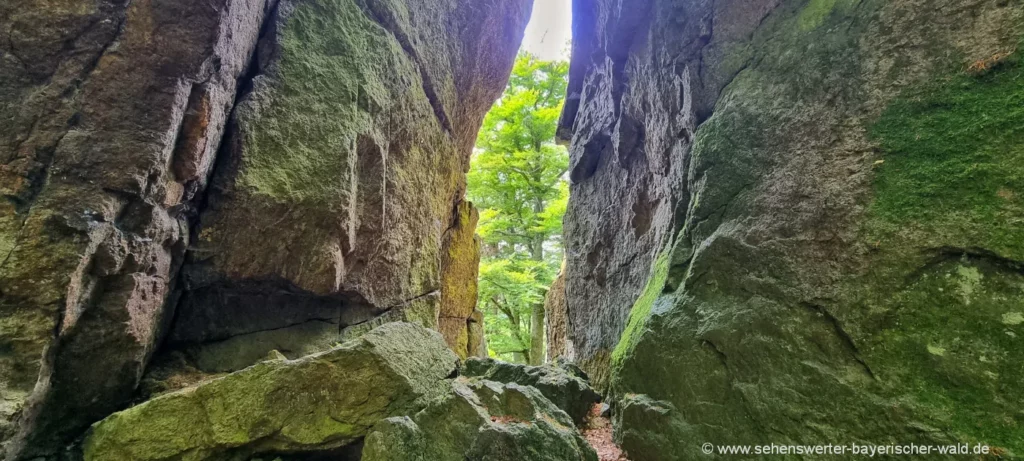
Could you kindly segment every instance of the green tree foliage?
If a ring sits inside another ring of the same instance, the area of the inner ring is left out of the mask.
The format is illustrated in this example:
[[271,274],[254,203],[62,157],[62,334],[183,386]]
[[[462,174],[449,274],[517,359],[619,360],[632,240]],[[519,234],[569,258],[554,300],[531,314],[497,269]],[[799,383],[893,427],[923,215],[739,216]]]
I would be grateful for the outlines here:
[[568,197],[568,185],[564,178],[568,165],[567,152],[553,141],[567,85],[568,63],[556,61],[543,61],[523,52],[517,58],[506,93],[485,118],[469,175],[469,197],[481,210],[481,221],[478,230],[484,245],[480,279],[480,308],[485,314],[485,327],[491,353],[499,358],[539,364],[543,359],[543,302],[546,291],[556,275],[562,258],[561,239],[562,221]]

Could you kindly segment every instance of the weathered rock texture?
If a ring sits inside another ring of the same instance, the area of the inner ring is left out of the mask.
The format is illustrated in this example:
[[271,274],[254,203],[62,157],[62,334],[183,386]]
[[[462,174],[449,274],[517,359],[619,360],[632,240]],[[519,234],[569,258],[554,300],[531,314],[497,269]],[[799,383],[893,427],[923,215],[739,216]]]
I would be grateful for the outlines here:
[[545,333],[547,360],[551,361],[561,358],[571,359],[573,350],[568,340],[568,320],[567,303],[565,291],[565,273],[564,264],[562,270],[548,289],[544,304],[545,314]]
[[268,7],[262,0],[215,0],[211,2],[178,2],[70,1],[45,2],[12,1],[0,6],[3,63],[0,67],[0,320],[0,389],[3,393],[0,438],[9,442],[8,459],[57,450],[63,439],[119,407],[132,392],[170,312],[166,302],[186,249],[190,219],[181,211],[194,201],[196,191],[202,189],[235,97],[237,81],[243,75]]
[[[290,361],[277,352],[249,368],[212,379],[207,377],[185,389],[162,395],[98,421],[87,434],[82,450],[85,461],[127,460],[148,461],[175,460],[281,459],[348,459],[342,453],[361,453],[363,460],[582,460],[597,459],[576,426],[598,398],[579,369],[566,363],[536,367],[475,359],[468,360],[457,378],[459,360],[439,333],[410,323],[392,322],[325,352]],[[365,436],[365,450],[359,446]]]
[[476,310],[480,256],[480,241],[475,232],[480,215],[471,202],[463,201],[457,206],[452,226],[445,232],[441,258],[441,299],[439,319],[439,328],[449,345],[464,359],[468,357],[481,355],[481,347],[483,324],[482,313]]
[[384,418],[415,413],[451,388],[446,379],[456,370],[457,360],[438,333],[407,323],[391,323],[334,349],[294,361],[272,360],[197,386],[156,398],[108,417],[95,425],[84,442],[84,461],[128,460],[145,461],[191,459],[225,459],[230,454],[234,459],[264,452],[303,452],[326,451],[346,445],[366,435],[371,427]]
[[610,372],[610,390],[617,399],[617,434],[632,460],[698,459],[700,444],[978,442],[1024,454],[1021,357],[1024,248],[1021,231],[1024,70],[1019,49],[1024,35],[1024,2],[1013,0],[603,0],[577,1],[570,93],[560,132],[572,138],[572,197],[566,219],[568,322],[577,357],[592,376]]
[[367,437],[362,456],[363,461],[457,461],[468,460],[513,461],[525,460],[544,461],[597,461],[597,456],[593,449],[579,433],[568,415],[550,402],[534,387],[476,379],[459,378],[452,385],[451,393],[412,417],[395,417],[387,419],[376,425]]
[[[469,156],[479,124],[507,78],[509,63],[529,10],[528,1],[471,3],[461,1],[418,2],[327,0],[280,4],[257,53],[257,74],[235,112],[221,163],[197,235],[196,247],[184,269],[185,288],[170,341],[186,347],[284,328],[299,334],[310,323],[341,329],[426,300],[432,303],[442,330],[464,357],[467,353],[467,301],[475,298],[475,284],[451,281],[469,275],[476,256],[473,237],[475,221],[471,204],[462,201]],[[462,330],[451,328],[458,319]]]
[[441,284],[444,234],[461,223],[464,176],[475,134],[487,109],[503,88],[529,12],[530,1],[254,0],[57,0],[42,2],[11,0],[0,5],[0,439],[9,460],[53,455],[93,422],[126,405],[162,339],[211,371],[232,371],[277,348],[291,358],[331,345],[330,336],[393,312],[415,307],[417,314],[391,316],[387,319],[421,318],[424,304],[432,311],[422,323],[434,325],[446,297]]
[[582,424],[587,414],[596,402],[600,402],[600,396],[589,385],[586,374],[575,365],[562,360],[539,366],[516,364],[490,359],[470,359],[465,362],[462,371],[463,376],[480,378],[501,383],[513,383],[536,388],[549,400],[566,413],[578,424]]

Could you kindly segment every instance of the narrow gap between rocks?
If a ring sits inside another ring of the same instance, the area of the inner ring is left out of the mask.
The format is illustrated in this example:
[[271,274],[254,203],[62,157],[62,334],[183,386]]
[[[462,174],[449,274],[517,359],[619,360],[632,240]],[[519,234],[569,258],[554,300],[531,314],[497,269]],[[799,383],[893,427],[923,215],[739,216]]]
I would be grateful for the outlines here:
[[556,358],[559,352],[545,347],[545,325],[553,326],[546,314],[545,301],[552,296],[549,289],[559,275],[563,260],[562,223],[569,196],[568,176],[569,156],[566,148],[556,143],[555,136],[568,82],[568,39],[570,20],[569,2],[537,3],[505,92],[486,116],[475,147],[468,177],[467,197],[479,211],[480,217],[477,232],[481,246],[478,307],[484,317],[487,356],[505,361],[537,365]]
[[584,437],[596,451],[600,461],[629,461],[629,458],[615,442],[613,436],[613,430],[611,422],[603,410],[607,408],[604,404],[597,403],[593,406],[588,414],[582,431]]

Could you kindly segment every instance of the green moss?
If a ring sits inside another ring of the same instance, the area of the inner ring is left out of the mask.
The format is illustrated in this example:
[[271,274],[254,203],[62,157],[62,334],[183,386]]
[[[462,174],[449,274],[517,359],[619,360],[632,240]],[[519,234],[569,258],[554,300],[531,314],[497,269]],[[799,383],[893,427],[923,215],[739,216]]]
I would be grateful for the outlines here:
[[[865,350],[866,358],[898,399],[913,408],[916,414],[930,425],[948,430],[959,440],[984,443],[1010,449],[1018,453],[1024,451],[1024,416],[1018,410],[1024,406],[1024,400],[1017,391],[1024,383],[1024,370],[1020,365],[1020,357],[1024,356],[1024,325],[1004,323],[1006,316],[1017,312],[1024,303],[1024,276],[981,260],[947,261],[928,270],[902,290],[892,295],[887,305],[891,312],[888,326]],[[968,293],[963,290],[965,286],[973,287]]]
[[[876,162],[875,197],[868,210],[866,230],[870,244],[880,250],[873,259],[870,273],[861,281],[867,301],[865,331],[879,331],[865,342],[865,358],[894,397],[930,426],[942,428],[961,441],[975,441],[1024,453],[1024,401],[1016,390],[1024,384],[1019,358],[1024,352],[1021,326],[1006,323],[1024,301],[1024,276],[1005,259],[1024,260],[1024,239],[1020,239],[1024,210],[1018,192],[1024,190],[1024,71],[1019,54],[1007,57],[978,75],[959,70],[907,91],[890,104],[868,132],[880,146],[881,158]],[[946,248],[946,254],[966,253],[963,259],[933,260],[931,251]]]
[[[467,319],[472,313],[476,306],[478,288],[477,283],[479,262],[479,242],[475,234],[476,227],[479,217],[471,202],[463,201],[456,206],[456,223],[445,232],[441,261],[441,317]],[[465,356],[467,348],[456,351]],[[435,261],[436,258],[424,258],[424,260]]]
[[931,240],[929,246],[938,247],[985,248],[1008,258],[1024,260],[1024,243],[1020,231],[1024,223],[1024,149],[1024,70],[1018,54],[1007,59],[985,75],[974,76],[961,72],[907,93],[889,106],[869,132],[884,151],[877,169],[874,201],[871,207],[876,241],[898,236]]
[[346,205],[355,178],[356,136],[369,125],[371,113],[383,112],[377,101],[390,100],[384,79],[413,72],[399,57],[405,54],[394,41],[351,0],[320,0],[315,2],[298,2],[280,34],[280,58],[271,71],[271,88],[257,86],[242,118],[246,144],[246,154],[241,183],[258,194],[283,202],[308,202],[329,207]]
[[658,255],[653,264],[648,282],[641,294],[631,308],[627,323],[618,343],[612,353],[612,363],[613,367],[620,365],[623,359],[635,345],[644,331],[646,323],[655,302],[664,290],[668,276],[671,244]]
[[453,391],[411,417],[399,417],[386,419],[377,424],[366,438],[361,459],[368,461],[459,461],[469,459],[479,460],[596,461],[597,456],[576,429],[571,418],[548,401],[536,388],[477,379],[458,378],[452,383]]
[[13,251],[16,245],[18,232],[21,225],[16,218],[13,208],[5,209],[0,204],[0,210],[5,215],[0,217],[0,262],[4,262]]
[[808,31],[816,28],[823,24],[828,16],[834,8],[837,0],[811,0],[808,4],[800,13],[798,17],[798,25],[802,31]]
[[806,32],[817,28],[824,24],[829,16],[837,9],[847,10],[856,4],[860,0],[810,0],[806,6],[800,11],[797,19],[797,23],[801,31]]
[[83,445],[85,461],[121,459],[161,461],[175,459],[216,459],[228,451],[249,452],[330,450],[363,437],[375,423],[390,416],[415,412],[445,391],[445,379],[454,370],[456,359],[436,332],[406,323],[391,323],[330,351],[296,360],[263,362],[222,378],[202,383],[196,387],[164,395],[110,416],[95,425]]

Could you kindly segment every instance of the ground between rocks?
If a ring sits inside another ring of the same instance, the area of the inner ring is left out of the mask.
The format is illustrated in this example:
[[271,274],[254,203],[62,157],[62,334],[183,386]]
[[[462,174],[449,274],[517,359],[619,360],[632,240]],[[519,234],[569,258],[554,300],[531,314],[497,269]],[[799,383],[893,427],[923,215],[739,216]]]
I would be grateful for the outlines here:
[[584,437],[597,453],[600,461],[630,461],[628,457],[617,444],[613,441],[613,431],[609,419],[601,415],[601,404],[599,403],[593,406],[588,416],[583,432]]

